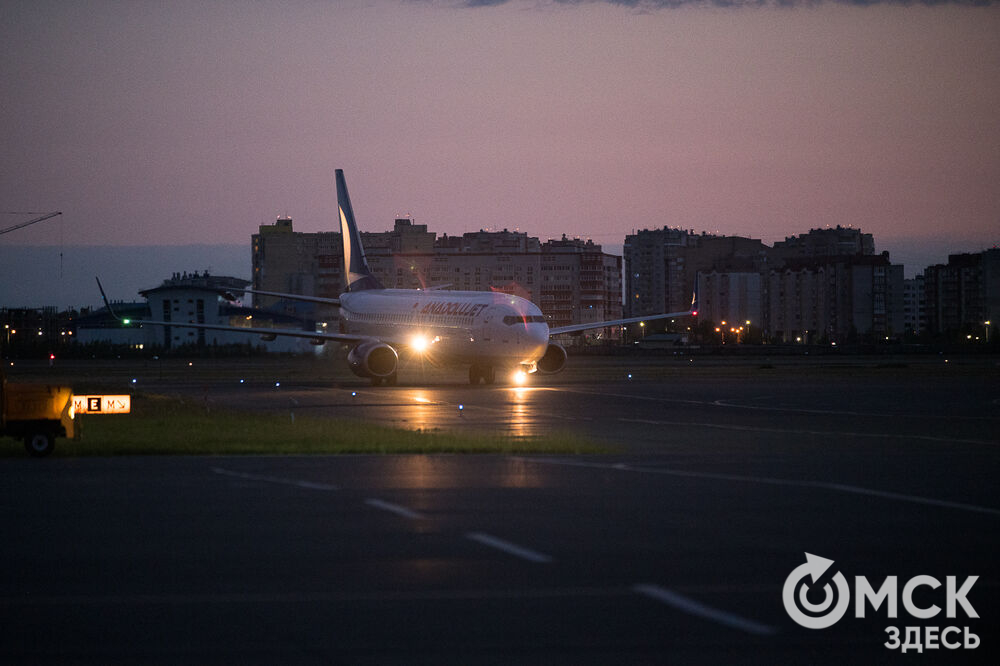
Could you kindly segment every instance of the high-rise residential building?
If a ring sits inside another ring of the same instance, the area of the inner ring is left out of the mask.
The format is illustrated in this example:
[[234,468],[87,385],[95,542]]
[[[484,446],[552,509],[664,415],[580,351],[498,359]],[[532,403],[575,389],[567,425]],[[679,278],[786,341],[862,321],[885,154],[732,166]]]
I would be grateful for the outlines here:
[[903,304],[902,266],[892,266],[887,256],[875,255],[873,237],[854,228],[838,227],[831,229],[813,229],[809,233],[789,237],[771,247],[756,239],[695,233],[678,229],[644,230],[626,237],[625,250],[626,295],[625,304],[626,317],[685,309],[695,283],[699,288],[699,319],[712,322],[750,320],[764,336],[785,341],[806,341],[886,338],[903,334]]
[[[819,339],[830,340],[860,339],[881,340],[900,336],[904,333],[903,310],[904,294],[902,265],[891,265],[887,253],[875,256],[873,236],[858,229],[839,225],[833,228],[813,229],[806,234],[794,235],[775,243],[772,256],[778,270],[784,267],[823,275],[825,281],[824,294],[816,303],[803,303],[799,316],[803,324],[807,322],[814,328],[803,328],[794,337],[818,333]],[[787,320],[773,324],[776,337],[789,337],[776,334],[792,323]],[[806,293],[813,293],[811,277]],[[782,296],[776,293],[771,299],[780,301]]]
[[761,273],[770,265],[770,248],[758,239],[730,236],[720,236],[666,228],[639,231],[626,237],[624,247],[625,279],[626,283],[624,312],[626,317],[631,317],[683,310],[689,308],[699,272],[751,271]]
[[762,276],[760,272],[746,271],[742,272],[714,270],[710,272],[699,271],[697,276],[699,317],[717,323],[727,322],[729,326],[738,330],[742,327],[753,326],[763,328],[765,321]]
[[829,336],[831,328],[830,318],[832,313],[828,305],[828,266],[800,263],[769,271],[767,278],[767,289],[768,293],[765,330],[766,337],[781,342],[810,342]]
[[1000,249],[995,248],[978,253],[949,254],[948,263],[926,267],[924,273],[925,301],[927,329],[932,336],[956,337],[963,333],[975,336],[985,332],[986,320],[995,325],[1000,314]]
[[904,280],[904,286],[903,325],[905,333],[911,336],[919,336],[927,329],[927,320],[925,308],[925,285],[924,274],[919,274],[915,278]]
[[[550,327],[564,326],[613,320],[622,318],[621,289],[621,257],[605,254],[600,245],[594,244],[592,240],[570,239],[563,236],[561,240],[550,240],[542,244],[541,267],[542,285],[539,306],[545,314]],[[608,339],[620,339],[620,327],[611,327],[607,329],[587,332],[587,336]]]
[[887,253],[874,256],[860,255],[786,261],[782,268],[770,270],[769,275],[767,328],[772,339],[788,342],[850,342],[866,340],[872,341],[901,336],[903,332],[903,265],[892,265]]
[[863,233],[858,228],[837,226],[833,228],[813,229],[804,234],[790,236],[774,244],[774,254],[776,258],[785,259],[812,258],[859,255],[869,256],[874,254],[874,242],[872,234]]

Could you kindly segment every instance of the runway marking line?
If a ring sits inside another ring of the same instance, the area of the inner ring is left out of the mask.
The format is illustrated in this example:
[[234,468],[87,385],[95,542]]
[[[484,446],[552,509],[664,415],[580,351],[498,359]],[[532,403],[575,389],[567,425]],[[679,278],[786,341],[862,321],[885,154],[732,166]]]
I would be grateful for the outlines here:
[[831,490],[835,491],[925,505],[1000,516],[1000,509],[953,501],[936,499],[831,482],[786,479],[770,477],[759,477],[720,473],[700,472],[658,468],[638,467],[622,463],[609,464],[537,458],[514,457],[515,460],[544,464],[605,469],[680,477],[743,482],[772,485]]
[[669,421],[650,419],[633,419],[618,417],[619,421],[630,423],[638,423],[654,425],[700,427],[751,432],[766,432],[821,436],[846,436],[888,439],[911,439],[936,442],[984,445],[995,445],[996,442],[985,440],[963,439],[922,435],[891,433],[872,433],[845,431],[822,431],[795,429],[769,428],[756,426],[745,426],[716,423],[676,421]]
[[470,532],[465,535],[467,539],[471,540],[496,549],[519,558],[536,563],[548,563],[552,562],[553,558],[544,554],[518,545],[491,535],[480,532]]
[[874,412],[863,412],[844,410],[829,410],[791,407],[744,405],[721,399],[713,401],[649,396],[567,388],[560,388],[559,391],[589,395],[615,397],[636,400],[697,405],[759,411],[777,411],[849,416],[856,416],[882,418],[913,418],[981,421],[982,420],[994,421],[999,419],[992,417],[930,414],[925,412],[905,414],[890,414]]
[[400,505],[388,502],[375,498],[369,498],[365,500],[365,504],[400,516],[405,518],[414,519],[426,519],[425,515]]
[[670,606],[691,615],[707,619],[722,625],[755,635],[772,635],[777,633],[777,629],[742,617],[729,612],[714,608],[657,585],[649,584],[637,584],[632,586],[632,591]]
[[74,606],[145,605],[180,605],[266,603],[350,603],[380,601],[470,600],[493,599],[500,600],[621,597],[631,595],[630,589],[616,587],[571,587],[566,588],[510,589],[439,589],[389,590],[362,592],[346,590],[342,592],[328,591],[311,591],[275,593],[263,592],[178,593],[174,592],[138,594],[0,596],[0,606],[15,608]]
[[261,475],[239,472],[216,467],[212,467],[211,471],[217,474],[246,480],[257,481],[323,491],[335,491],[340,489],[337,486],[330,484]]

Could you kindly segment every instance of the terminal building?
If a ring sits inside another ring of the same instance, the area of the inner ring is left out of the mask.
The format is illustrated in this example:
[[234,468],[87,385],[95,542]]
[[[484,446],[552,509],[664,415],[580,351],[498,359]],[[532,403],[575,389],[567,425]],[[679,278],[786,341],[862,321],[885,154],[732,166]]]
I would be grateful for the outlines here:
[[188,346],[198,348],[232,345],[248,345],[272,351],[301,352],[313,349],[306,340],[278,336],[275,340],[265,341],[258,336],[234,331],[200,329],[174,326],[132,324],[130,320],[152,320],[168,322],[210,324],[240,328],[315,329],[314,321],[278,312],[261,311],[244,305],[240,299],[250,281],[239,278],[212,275],[207,272],[175,273],[156,287],[139,291],[145,302],[113,303],[116,319],[106,307],[76,321],[76,342],[80,344],[95,343],[124,344],[137,349],[174,349]]

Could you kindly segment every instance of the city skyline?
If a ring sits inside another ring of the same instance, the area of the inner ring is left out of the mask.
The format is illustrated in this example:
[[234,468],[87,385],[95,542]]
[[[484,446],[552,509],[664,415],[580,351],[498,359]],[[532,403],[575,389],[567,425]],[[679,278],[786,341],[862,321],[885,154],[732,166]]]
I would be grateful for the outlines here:
[[[65,211],[63,216],[0,238],[5,263],[22,246],[242,245],[257,226],[288,212],[302,232],[335,229],[334,168],[348,170],[362,230],[379,231],[403,213],[452,236],[477,228],[517,228],[539,238],[582,237],[612,248],[635,229],[669,226],[759,238],[772,245],[786,236],[837,224],[861,228],[911,274],[952,254],[994,247],[1000,218],[1000,120],[994,112],[1000,105],[1000,7],[990,6],[833,3],[784,7],[723,7],[701,2],[375,2],[259,3],[86,4],[6,2],[3,27],[4,153],[0,169],[0,211]],[[4,215],[0,227],[26,219]]]
[[[80,246],[66,245],[34,246],[0,245],[0,300],[0,307],[19,308],[38,308],[50,306],[61,308],[96,307],[101,303],[94,279],[97,272],[111,288],[115,299],[127,301],[137,299],[139,289],[154,287],[175,272],[209,271],[214,275],[223,275],[248,279],[252,277],[251,245],[249,233],[246,242],[237,244],[194,244],[170,246]],[[987,248],[952,248],[942,245],[936,249],[914,248],[900,252],[893,248],[885,248],[876,236],[874,240],[875,254],[889,250],[893,265],[903,264],[907,280],[921,274],[928,266],[946,264],[950,255],[982,252]],[[624,256],[624,235],[619,243],[598,243],[608,255]],[[367,231],[378,233],[392,230],[391,220]],[[544,242],[551,240],[521,228],[520,232]],[[803,236],[812,230],[802,229],[782,237]],[[924,258],[916,262],[904,262],[900,256]],[[442,233],[431,224],[427,230],[441,237]],[[694,234],[711,233],[696,228]],[[296,232],[302,231],[293,219]],[[479,229],[469,229],[464,232],[475,232]]]

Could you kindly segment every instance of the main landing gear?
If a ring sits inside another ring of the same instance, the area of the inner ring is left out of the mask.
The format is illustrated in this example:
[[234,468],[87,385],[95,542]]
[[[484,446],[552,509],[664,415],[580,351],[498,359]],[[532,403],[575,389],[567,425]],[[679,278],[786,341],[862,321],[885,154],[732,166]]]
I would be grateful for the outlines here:
[[486,366],[472,365],[469,370],[469,380],[471,385],[477,385],[481,383],[490,384],[495,383],[496,376],[494,366]]

